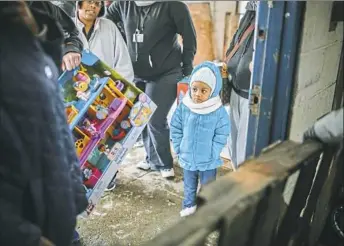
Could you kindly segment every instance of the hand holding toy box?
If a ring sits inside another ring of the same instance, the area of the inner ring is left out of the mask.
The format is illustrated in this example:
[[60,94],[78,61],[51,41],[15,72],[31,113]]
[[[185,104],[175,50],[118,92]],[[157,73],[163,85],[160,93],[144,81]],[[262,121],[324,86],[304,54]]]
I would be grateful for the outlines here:
[[142,131],[150,119],[157,107],[151,99],[133,84],[122,77],[114,70],[101,61],[92,53],[84,50],[81,64],[76,70],[64,72],[59,79],[59,83],[64,101],[68,124],[73,136],[75,145],[75,149],[80,161],[80,167],[83,177],[83,182],[89,202],[89,206],[85,213],[89,215],[101,197],[105,189],[117,172],[119,165],[128,151],[132,148]]

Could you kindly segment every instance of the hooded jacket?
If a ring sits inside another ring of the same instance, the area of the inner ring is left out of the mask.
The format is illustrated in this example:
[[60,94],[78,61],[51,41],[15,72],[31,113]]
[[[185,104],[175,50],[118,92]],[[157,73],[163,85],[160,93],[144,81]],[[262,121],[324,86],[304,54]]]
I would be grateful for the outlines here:
[[[250,85],[251,73],[249,69],[249,65],[253,58],[254,31],[252,32],[241,45],[229,62],[227,63],[228,71],[232,78],[233,89],[242,97],[248,99]],[[228,55],[240,40],[244,33],[250,25],[255,23],[256,9],[256,1],[250,1],[247,5],[245,14],[240,21],[239,26],[235,34],[227,51],[226,55]]]
[[[134,74],[132,64],[125,41],[123,39],[121,34],[115,24],[111,21],[105,18],[101,18],[105,13],[105,7],[103,3],[99,15],[94,24],[94,28],[88,41],[83,30],[85,25],[79,20],[77,12],[74,20],[77,27],[79,31],[79,38],[83,41],[84,49],[89,50],[97,56],[101,60],[109,66],[114,69],[122,76],[127,80],[131,82],[134,80]],[[76,1],[76,8],[78,12],[81,1]]]
[[[115,1],[108,9],[106,17],[111,20],[117,25],[123,24],[128,48],[131,59],[133,63],[134,72],[136,76],[146,80],[152,80],[176,68],[181,68],[185,76],[191,75],[193,67],[193,61],[196,51],[197,46],[196,39],[196,34],[190,13],[186,4],[179,1],[169,1],[159,2],[147,1],[152,3],[146,6],[139,6],[141,1],[137,3],[134,1]],[[144,35],[142,43],[133,42],[133,35],[138,29]],[[178,33],[183,37],[183,49],[178,42]]]
[[170,133],[173,146],[175,152],[178,156],[181,167],[187,170],[194,171],[204,171],[214,169],[222,165],[222,161],[220,157],[220,153],[226,144],[230,131],[229,117],[226,110],[221,104],[219,96],[222,86],[222,79],[221,72],[215,64],[210,62],[205,62],[195,68],[191,76],[201,68],[206,67],[210,68],[214,73],[216,77],[216,84],[209,99],[202,103],[203,112],[199,104],[194,105],[186,98],[190,98],[190,93],[189,91],[177,108],[172,117],[170,128]]

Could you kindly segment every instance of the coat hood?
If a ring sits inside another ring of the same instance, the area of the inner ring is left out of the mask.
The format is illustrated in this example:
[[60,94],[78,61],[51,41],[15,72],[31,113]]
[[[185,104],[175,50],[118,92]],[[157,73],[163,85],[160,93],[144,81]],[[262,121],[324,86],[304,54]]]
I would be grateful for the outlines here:
[[[202,81],[202,78],[209,81],[203,81],[204,82],[208,84],[212,89],[212,93],[210,97],[211,98],[218,97],[222,88],[222,76],[220,70],[215,63],[207,61],[206,61],[194,68],[194,69],[190,77],[189,86],[190,88],[192,83],[193,82],[197,80]],[[209,69],[213,74],[213,75],[209,73]],[[215,81],[213,80],[213,76],[214,76]]]

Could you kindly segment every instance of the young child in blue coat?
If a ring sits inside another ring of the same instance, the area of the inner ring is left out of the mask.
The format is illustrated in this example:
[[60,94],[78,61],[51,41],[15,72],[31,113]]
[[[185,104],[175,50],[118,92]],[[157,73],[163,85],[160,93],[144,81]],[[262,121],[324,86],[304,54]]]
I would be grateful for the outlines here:
[[189,85],[189,90],[176,110],[172,118],[170,128],[172,142],[174,150],[177,155],[184,174],[184,193],[183,208],[180,214],[183,217],[193,214],[196,210],[196,198],[198,183],[198,178],[202,186],[216,179],[217,168],[223,164],[220,154],[226,143],[230,132],[229,117],[221,102],[219,95],[222,85],[222,79],[220,71],[213,62],[205,62],[194,69],[191,75]]

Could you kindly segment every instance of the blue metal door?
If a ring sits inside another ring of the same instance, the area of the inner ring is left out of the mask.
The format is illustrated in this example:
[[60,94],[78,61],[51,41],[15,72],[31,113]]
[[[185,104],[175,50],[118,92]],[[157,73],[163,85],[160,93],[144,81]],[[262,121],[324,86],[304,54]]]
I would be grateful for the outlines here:
[[295,67],[297,59],[305,2],[301,1],[259,1],[256,20],[255,39],[254,67],[251,80],[250,101],[250,110],[247,139],[246,154],[247,158],[258,155],[266,146],[279,140],[285,140],[287,135],[288,119],[290,108],[290,104],[294,81]]

